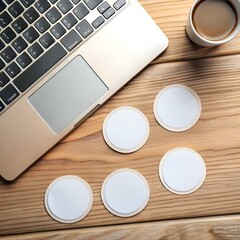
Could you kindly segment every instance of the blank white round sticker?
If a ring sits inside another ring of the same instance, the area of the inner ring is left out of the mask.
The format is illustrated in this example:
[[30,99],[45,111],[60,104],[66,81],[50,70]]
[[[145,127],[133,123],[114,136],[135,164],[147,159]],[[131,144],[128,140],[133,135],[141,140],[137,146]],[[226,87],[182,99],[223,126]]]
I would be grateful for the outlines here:
[[129,153],[133,152],[137,150],[143,146],[147,140],[149,135],[149,123],[146,117],[142,112],[135,108],[131,107],[121,107],[116,109],[109,113],[105,120],[103,124],[103,135],[106,142],[111,148],[118,152],[125,153]]
[[184,131],[192,127],[198,120],[200,116],[201,112],[201,102],[197,94],[191,89],[183,85],[175,84],[176,85],[171,85],[161,90],[155,99],[154,106],[154,114],[156,119],[161,126],[168,130],[176,132]]
[[165,154],[161,160],[159,168],[159,172],[160,178],[164,186],[170,191],[177,194],[189,194],[197,190],[203,183],[205,179],[206,175],[206,170],[205,163],[201,156],[196,152],[191,149],[187,148],[177,148],[172,150],[171,150]]
[[106,208],[113,214],[117,216],[124,217],[128,217],[136,215],[144,209],[148,202],[150,194],[150,192],[148,184],[144,177],[138,172],[134,170],[130,169],[120,169],[110,174],[105,180],[102,187],[101,194],[102,200]]
[[45,206],[47,211],[52,218],[60,222],[65,223],[73,223],[78,221],[84,218],[89,212],[92,206],[93,200],[93,196],[92,191],[88,183],[84,180],[76,176],[69,175],[63,176],[56,179],[49,185],[46,191],[45,196]]

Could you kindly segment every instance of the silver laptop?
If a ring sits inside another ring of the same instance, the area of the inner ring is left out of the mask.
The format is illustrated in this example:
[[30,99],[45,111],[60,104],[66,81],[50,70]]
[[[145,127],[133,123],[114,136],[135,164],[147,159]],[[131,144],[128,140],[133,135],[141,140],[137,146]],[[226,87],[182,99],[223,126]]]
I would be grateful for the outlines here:
[[13,180],[66,135],[81,123],[150,62],[166,49],[168,44],[167,38],[142,7],[137,0],[32,0],[0,0],[0,130],[0,175],[7,180]]

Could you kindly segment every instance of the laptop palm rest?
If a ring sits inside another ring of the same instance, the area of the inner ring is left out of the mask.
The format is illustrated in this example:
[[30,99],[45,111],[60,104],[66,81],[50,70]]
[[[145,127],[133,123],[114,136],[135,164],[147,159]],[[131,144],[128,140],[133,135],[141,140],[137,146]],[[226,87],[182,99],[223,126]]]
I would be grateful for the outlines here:
[[48,81],[45,84],[29,97],[28,101],[53,131],[58,134],[102,96],[108,91],[107,87],[81,56],[77,56]]

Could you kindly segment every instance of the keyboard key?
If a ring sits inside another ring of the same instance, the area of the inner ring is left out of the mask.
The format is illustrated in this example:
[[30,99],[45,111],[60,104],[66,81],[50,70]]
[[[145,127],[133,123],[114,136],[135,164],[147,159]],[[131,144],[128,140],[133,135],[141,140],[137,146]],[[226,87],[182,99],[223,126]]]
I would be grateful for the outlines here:
[[9,27],[7,27],[4,31],[0,33],[0,35],[4,42],[7,43],[11,42],[16,36],[16,35],[13,30]]
[[61,14],[54,6],[53,8],[49,10],[46,14],[46,16],[51,23],[54,23],[61,18]]
[[92,22],[92,26],[96,29],[101,25],[103,24],[105,20],[104,19],[102,16],[100,16]]
[[59,23],[58,23],[50,30],[53,35],[54,35],[54,37],[58,39],[66,33],[66,31],[64,27]]
[[4,28],[12,21],[12,18],[6,11],[4,12],[0,15],[0,25],[3,29]]
[[15,1],[8,9],[8,10],[13,17],[15,18],[21,14],[24,10],[24,9],[21,4],[17,1]]
[[127,3],[126,2],[125,0],[120,0],[116,1],[113,5],[113,7],[117,10],[118,10]]
[[26,29],[28,25],[25,20],[21,17],[19,18],[15,21],[12,23],[12,26],[14,30],[18,33],[20,33],[25,29]]
[[35,0],[20,0],[21,2],[26,8],[30,6],[34,1]]
[[6,4],[2,1],[0,1],[0,12],[1,12],[6,8]]
[[64,24],[67,29],[71,29],[78,21],[77,20],[73,15],[72,13],[69,13],[61,20],[63,24]]
[[68,51],[70,51],[76,47],[82,40],[80,36],[79,36],[75,30],[71,30],[66,36],[61,39],[61,42]]
[[39,35],[36,30],[32,27],[28,28],[23,34],[23,35],[28,42],[31,43],[36,40],[39,36]]
[[4,1],[8,4],[10,4],[15,1],[13,0],[6,0]]
[[5,107],[3,103],[2,102],[1,100],[0,103],[0,112],[4,110]]
[[19,37],[15,40],[12,42],[12,45],[17,52],[20,53],[28,46],[24,39],[20,36],[21,37]]
[[34,83],[45,73],[58,62],[64,57],[67,53],[62,46],[58,43],[57,43],[52,47],[45,53],[35,62],[20,75],[13,81],[17,88],[22,92],[23,92],[28,88]]
[[36,21],[34,25],[40,33],[44,33],[46,30],[50,28],[50,25],[48,21],[43,17],[40,18],[40,19]]
[[29,55],[25,52],[22,54],[16,59],[19,65],[23,68],[27,67],[32,61],[32,60]]
[[50,33],[47,32],[47,33],[42,36],[39,40],[43,47],[46,48],[50,47],[55,41],[53,37],[52,37]]
[[29,22],[27,23],[33,23],[39,16],[38,12],[32,7],[30,8],[23,14],[24,18]]
[[82,3],[80,3],[77,7],[73,9],[74,14],[78,17],[79,21],[80,20],[84,17],[89,13],[89,11],[86,6]]
[[109,7],[110,9],[110,5],[106,2],[104,2],[97,8],[100,13],[103,14]]
[[46,0],[40,0],[35,3],[35,7],[37,8],[40,13],[44,13],[49,7],[50,9],[50,5],[48,1]]
[[0,54],[1,56],[5,61],[5,62],[9,63],[10,62],[16,57],[16,53],[15,52],[12,48],[12,47],[9,46],[3,50]]
[[72,7],[73,9],[73,4],[68,0],[60,0],[57,4],[57,6],[63,14],[67,13]]
[[0,40],[0,52],[5,46],[5,45],[1,39]]
[[0,70],[1,70],[5,67],[5,63],[0,59]]
[[110,8],[106,10],[103,14],[103,16],[107,19],[111,17],[115,12],[113,8],[110,7]]
[[36,58],[43,53],[43,48],[38,44],[40,43],[36,42],[28,48],[28,51],[33,58]]
[[84,0],[84,1],[88,7],[92,10],[102,2],[104,0]]
[[7,85],[0,93],[0,96],[1,98],[5,103],[6,104],[8,105],[9,104],[19,96],[19,94],[15,87],[11,84]]
[[85,38],[89,36],[93,31],[93,29],[89,23],[88,24],[87,20],[84,19],[84,20],[79,23],[76,27],[77,30],[81,35],[84,39]]
[[3,72],[0,72],[0,86],[1,88],[5,86],[10,80],[8,76]]
[[72,0],[73,3],[76,4],[80,2],[80,0]]
[[13,78],[21,71],[18,65],[14,62],[13,62],[5,69],[8,75],[12,78]]

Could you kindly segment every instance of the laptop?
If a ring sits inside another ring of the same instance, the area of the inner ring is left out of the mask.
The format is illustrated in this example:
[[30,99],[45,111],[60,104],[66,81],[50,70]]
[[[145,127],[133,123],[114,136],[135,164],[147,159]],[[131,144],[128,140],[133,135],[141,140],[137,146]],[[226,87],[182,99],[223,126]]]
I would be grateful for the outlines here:
[[78,126],[107,100],[155,58],[168,47],[168,39],[138,2],[137,0],[62,0],[0,0],[0,123],[0,175],[7,180],[13,180],[64,137],[68,133]]

